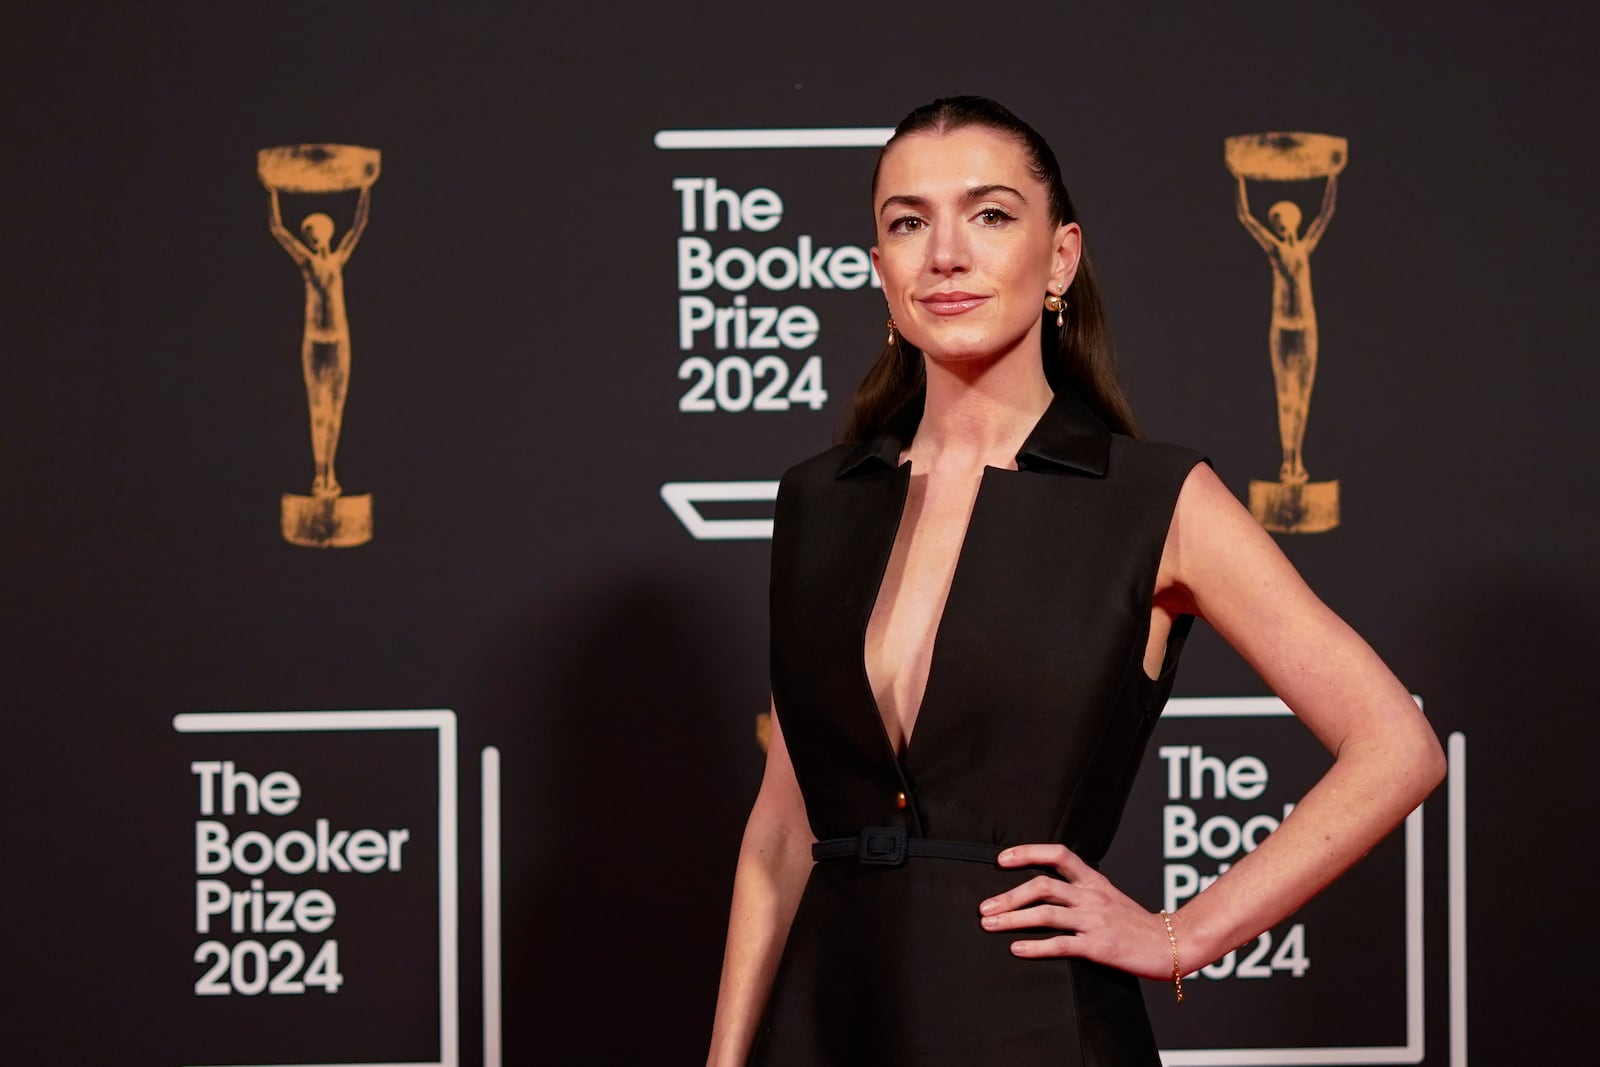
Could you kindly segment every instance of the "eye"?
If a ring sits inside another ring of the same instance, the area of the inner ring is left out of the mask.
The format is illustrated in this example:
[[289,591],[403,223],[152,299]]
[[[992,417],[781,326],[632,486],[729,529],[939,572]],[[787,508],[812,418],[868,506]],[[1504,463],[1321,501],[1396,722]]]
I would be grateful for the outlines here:
[[980,211],[976,217],[987,227],[997,227],[1009,221],[1013,221],[1015,216],[999,208],[989,207]]
[[887,231],[892,234],[909,234],[920,230],[925,224],[924,220],[914,216],[904,216],[894,220],[888,224]]

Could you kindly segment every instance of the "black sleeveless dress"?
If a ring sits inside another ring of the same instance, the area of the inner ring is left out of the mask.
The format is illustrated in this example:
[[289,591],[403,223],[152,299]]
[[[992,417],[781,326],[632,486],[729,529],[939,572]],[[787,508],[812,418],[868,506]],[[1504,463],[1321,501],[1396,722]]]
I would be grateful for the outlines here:
[[1016,932],[987,932],[979,925],[978,903],[1031,875],[993,865],[1000,846],[1060,841],[1096,865],[1111,841],[1146,742],[1167,697],[1191,617],[1175,621],[1160,678],[1149,680],[1143,665],[1157,567],[1179,490],[1200,454],[1111,433],[1075,393],[1060,391],[1017,455],[1018,470],[985,470],[937,632],[923,702],[903,758],[896,758],[863,665],[865,632],[899,524],[911,474],[897,434],[831,450],[787,471],[778,494],[771,574],[771,673],[775,705],[820,853],[794,919],[750,1062],[761,1067],[818,1067],[822,1065],[1154,1067],[1159,1061],[1136,977],[1075,959],[1021,960],[1008,951]]

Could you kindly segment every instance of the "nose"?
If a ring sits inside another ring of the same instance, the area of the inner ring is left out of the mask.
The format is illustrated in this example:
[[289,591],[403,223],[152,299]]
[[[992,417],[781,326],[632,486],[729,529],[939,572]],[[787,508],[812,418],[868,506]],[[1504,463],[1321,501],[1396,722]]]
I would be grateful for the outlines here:
[[927,246],[928,268],[937,275],[948,276],[966,272],[970,268],[971,249],[963,226],[957,221],[934,227]]

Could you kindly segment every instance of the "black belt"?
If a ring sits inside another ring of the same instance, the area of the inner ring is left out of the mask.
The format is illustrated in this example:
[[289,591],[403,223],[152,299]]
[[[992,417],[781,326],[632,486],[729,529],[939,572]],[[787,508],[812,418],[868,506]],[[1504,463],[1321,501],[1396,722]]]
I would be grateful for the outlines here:
[[812,846],[813,860],[853,859],[866,865],[902,866],[908,858],[928,858],[974,862],[995,865],[1001,848],[997,846],[913,837],[909,837],[903,827],[889,826],[865,827],[858,836],[819,841]]

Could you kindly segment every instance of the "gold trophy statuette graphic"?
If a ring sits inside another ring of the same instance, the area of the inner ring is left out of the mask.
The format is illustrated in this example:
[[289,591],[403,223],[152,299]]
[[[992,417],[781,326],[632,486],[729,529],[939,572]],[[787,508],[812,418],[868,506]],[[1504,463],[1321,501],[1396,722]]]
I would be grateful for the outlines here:
[[[1330,530],[1339,524],[1339,486],[1337,480],[1310,482],[1303,460],[1303,446],[1310,399],[1318,358],[1318,334],[1310,271],[1310,257],[1324,233],[1335,207],[1336,178],[1348,161],[1347,139],[1317,133],[1273,132],[1228,137],[1225,141],[1224,162],[1237,181],[1236,209],[1240,222],[1266,253],[1273,272],[1272,318],[1268,337],[1275,385],[1282,458],[1278,481],[1251,480],[1248,499],[1252,513],[1267,529],[1277,532],[1315,533]],[[1302,181],[1326,179],[1319,214],[1301,234],[1302,212],[1294,202],[1282,199],[1268,208],[1266,225],[1250,212],[1245,181]]]
[[[309,409],[315,473],[310,495],[282,494],[281,527],[284,538],[293,544],[316,547],[348,547],[363,544],[372,538],[372,502],[370,494],[343,496],[334,472],[334,457],[339,439],[350,371],[351,338],[343,287],[343,271],[369,218],[371,188],[380,174],[380,151],[354,145],[300,144],[259,150],[257,175],[270,194],[270,231],[292,258],[302,274],[305,287],[305,318],[301,357]],[[283,226],[280,193],[324,194],[360,191],[352,224],[334,245],[335,222],[326,214],[312,213],[300,221],[298,235]]]

